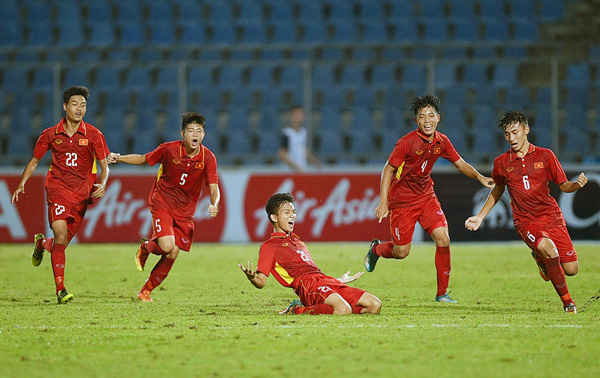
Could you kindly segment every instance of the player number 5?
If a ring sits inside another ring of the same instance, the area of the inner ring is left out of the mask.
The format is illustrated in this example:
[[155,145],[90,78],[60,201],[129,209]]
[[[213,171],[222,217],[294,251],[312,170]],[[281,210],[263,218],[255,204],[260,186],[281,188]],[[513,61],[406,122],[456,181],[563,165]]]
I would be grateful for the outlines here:
[[180,179],[180,185],[185,185],[187,175],[188,175],[187,173],[183,173]]
[[160,219],[156,219],[155,222],[155,229],[157,233],[161,231]]
[[530,189],[530,184],[528,180],[528,175],[524,175],[523,177],[523,181],[524,187],[527,191],[528,190]]

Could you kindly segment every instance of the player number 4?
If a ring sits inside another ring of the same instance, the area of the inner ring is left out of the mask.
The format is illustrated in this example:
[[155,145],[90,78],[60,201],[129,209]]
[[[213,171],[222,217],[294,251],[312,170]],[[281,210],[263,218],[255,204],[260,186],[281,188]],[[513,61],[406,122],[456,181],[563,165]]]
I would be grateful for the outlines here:
[[422,165],[421,167],[422,171],[423,173],[427,165],[428,161],[429,160],[425,160]]
[[523,181],[524,187],[527,191],[528,190],[530,189],[530,184],[528,180],[528,175],[524,175],[523,177]]

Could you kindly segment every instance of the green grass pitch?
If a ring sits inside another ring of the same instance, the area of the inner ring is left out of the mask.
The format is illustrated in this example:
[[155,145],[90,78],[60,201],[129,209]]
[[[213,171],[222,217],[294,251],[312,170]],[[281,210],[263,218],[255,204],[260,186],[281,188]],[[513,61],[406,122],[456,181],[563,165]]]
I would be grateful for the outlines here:
[[[365,316],[283,316],[277,313],[297,296],[270,277],[265,288],[257,291],[247,280],[236,264],[249,261],[256,262],[258,245],[195,244],[191,253],[182,253],[164,284],[153,292],[154,303],[141,303],[134,299],[149,272],[137,273],[133,260],[136,244],[75,245],[68,247],[66,286],[76,296],[73,302],[60,306],[56,304],[49,254],[37,269],[30,262],[31,245],[0,245],[0,377],[142,377],[155,376],[240,377],[314,376],[493,377],[529,377],[600,376],[600,305],[593,298],[600,288],[600,256],[597,244],[576,243],[580,264],[580,274],[568,279],[569,288],[581,312],[576,315],[563,314],[561,302],[550,284],[540,278],[533,260],[523,243],[453,244],[451,289],[457,305],[434,303],[435,287],[434,248],[430,242],[413,246],[410,256],[404,260],[380,260],[376,269],[352,284],[377,295],[383,302],[382,314]],[[307,243],[313,258],[325,273],[338,276],[350,269],[353,273],[364,270],[362,262],[369,243]],[[150,256],[148,268],[154,266],[157,256]]]

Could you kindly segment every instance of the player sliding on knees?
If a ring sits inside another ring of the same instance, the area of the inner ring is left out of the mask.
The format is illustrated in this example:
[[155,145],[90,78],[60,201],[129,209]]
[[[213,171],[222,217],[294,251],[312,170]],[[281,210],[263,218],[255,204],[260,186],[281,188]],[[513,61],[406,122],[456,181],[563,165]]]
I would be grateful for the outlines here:
[[519,235],[532,251],[532,255],[537,263],[541,277],[546,281],[551,281],[562,302],[566,313],[577,313],[577,308],[569,293],[565,275],[574,276],[578,271],[578,258],[568,232],[562,212],[556,201],[550,194],[548,181],[554,181],[564,193],[572,193],[586,185],[588,179],[582,172],[575,181],[568,181],[564,171],[552,150],[533,145],[527,140],[530,129],[526,115],[519,111],[510,111],[505,114],[498,124],[511,148],[506,152],[495,159],[492,176],[496,184],[478,214],[467,219],[464,226],[469,230],[475,231],[479,228],[485,218],[499,200],[507,187],[511,200],[514,225]]
[[332,314],[345,315],[355,313],[360,314],[365,313],[376,314],[380,312],[381,302],[377,297],[363,290],[351,287],[346,284],[360,278],[362,271],[350,277],[348,272],[338,279],[324,274],[313,261],[305,244],[293,231],[296,219],[296,215],[293,196],[289,193],[279,193],[272,196],[268,201],[266,207],[267,215],[274,229],[270,238],[261,245],[259,252],[259,257],[256,270],[250,262],[246,265],[238,264],[248,279],[256,288],[261,289],[265,286],[267,277],[272,273],[275,278],[282,286],[293,288],[301,300],[295,300],[284,310],[279,314]]
[[161,256],[144,285],[137,296],[141,301],[148,302],[152,301],[150,293],[166,279],[178,255],[180,250],[189,251],[192,245],[194,229],[193,218],[203,183],[209,186],[211,204],[207,207],[210,217],[217,217],[220,194],[218,183],[217,162],[214,154],[202,144],[205,134],[205,117],[199,113],[189,112],[182,115],[181,133],[183,140],[164,143],[145,155],[134,154],[122,155],[112,152],[107,159],[110,164],[119,162],[137,165],[148,164],[152,166],[160,163],[159,176],[153,185],[149,199],[149,205],[152,216],[153,233],[150,240],[142,239],[135,260],[138,271],[143,271],[148,257],[151,253]]

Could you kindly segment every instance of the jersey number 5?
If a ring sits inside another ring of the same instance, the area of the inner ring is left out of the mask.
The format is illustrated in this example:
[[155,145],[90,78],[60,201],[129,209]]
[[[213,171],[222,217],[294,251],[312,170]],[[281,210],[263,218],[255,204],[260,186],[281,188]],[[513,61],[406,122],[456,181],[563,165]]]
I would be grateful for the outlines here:
[[180,185],[185,185],[186,179],[186,178],[188,175],[187,173],[183,173],[180,179]]

